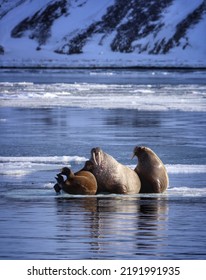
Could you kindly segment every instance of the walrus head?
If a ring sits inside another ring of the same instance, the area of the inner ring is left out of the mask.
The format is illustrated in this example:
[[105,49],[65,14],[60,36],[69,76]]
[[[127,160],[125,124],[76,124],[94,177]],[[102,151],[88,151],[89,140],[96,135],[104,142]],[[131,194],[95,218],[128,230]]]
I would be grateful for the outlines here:
[[101,148],[97,147],[95,149],[94,147],[91,151],[91,159],[95,164],[96,165],[101,165],[101,163],[103,159],[103,150],[102,152]]
[[61,174],[63,175],[67,175],[65,176],[70,175],[71,171],[70,168],[66,167],[63,167],[61,170]]
[[138,156],[140,156],[144,153],[145,153],[146,150],[148,150],[148,148],[144,146],[136,146],[133,151],[133,157],[132,158],[134,158],[134,156],[140,157]]
[[134,149],[132,159],[136,156],[137,156],[139,160],[142,159],[144,159],[148,157],[149,153],[151,153],[152,152],[153,154],[152,150],[147,147],[143,146],[136,146]]
[[65,175],[67,178],[68,179],[74,176],[74,175],[70,168],[66,167],[63,167],[61,170],[60,174],[63,175]]
[[91,160],[87,160],[85,163],[83,170],[84,169],[88,171],[91,171],[93,168],[94,164]]
[[136,157],[137,155],[139,163],[141,163],[143,167],[144,166],[152,166],[161,167],[163,164],[159,157],[149,148],[144,146],[136,146],[134,149],[133,153],[133,157],[132,157],[133,159],[135,155]]
[[90,171],[92,173],[94,166],[95,163],[91,160],[87,160],[84,165],[84,167],[80,170],[77,172],[84,171]]

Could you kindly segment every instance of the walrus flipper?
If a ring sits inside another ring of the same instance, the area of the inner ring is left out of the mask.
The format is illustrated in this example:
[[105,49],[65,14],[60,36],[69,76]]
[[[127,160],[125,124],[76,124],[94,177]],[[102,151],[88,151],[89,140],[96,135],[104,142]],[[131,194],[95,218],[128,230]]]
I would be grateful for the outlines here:
[[61,190],[61,188],[57,182],[54,186],[55,187],[53,187],[57,194],[60,194]]
[[58,176],[54,178],[56,179],[58,184],[60,185],[64,182],[64,178],[63,177],[60,173],[55,176]]
[[163,192],[160,180],[158,178],[156,181],[156,184],[154,184],[154,192],[157,193],[162,193]]
[[55,178],[57,182],[54,186],[55,187],[53,187],[57,194],[60,194],[60,192],[62,188],[62,184],[64,183],[64,179],[62,175],[61,174],[57,174]]
[[110,192],[118,194],[128,194],[128,191],[126,186],[121,184],[115,184],[111,186],[111,190]]

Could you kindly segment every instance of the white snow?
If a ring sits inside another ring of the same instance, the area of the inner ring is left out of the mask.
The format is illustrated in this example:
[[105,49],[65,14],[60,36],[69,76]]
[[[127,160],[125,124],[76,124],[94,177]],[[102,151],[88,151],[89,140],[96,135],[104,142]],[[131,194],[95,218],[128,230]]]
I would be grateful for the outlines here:
[[54,156],[40,157],[36,156],[32,157],[2,157],[4,156],[0,157],[0,175],[15,176],[24,176],[30,173],[43,170],[60,170],[61,167],[62,169],[62,165],[67,165],[69,168],[71,162],[78,164],[83,163],[87,160],[85,157],[75,156]]
[[[13,176],[24,176],[31,173],[43,170],[60,170],[64,164],[71,168],[71,163],[79,164],[83,165],[87,158],[80,156],[55,156],[39,157],[35,156],[31,157],[6,157],[0,156],[0,175]],[[193,174],[206,173],[206,165],[197,165],[175,164],[165,164],[166,168],[169,174]],[[136,165],[129,165],[130,168],[134,169]]]
[[[62,37],[71,37],[75,35],[77,31],[81,27],[83,29],[91,24],[96,20],[100,20],[104,13],[105,13],[108,6],[113,4],[114,0],[106,1],[100,1],[97,6],[97,1],[95,0],[85,1],[86,0],[82,1],[78,1],[77,3],[72,1],[69,10],[69,15],[65,17],[62,17],[55,21],[52,27],[52,40],[49,42],[51,43],[53,48],[57,46]],[[82,2],[82,6],[80,2]]]
[[[19,66],[76,67],[89,67],[93,66],[106,67],[149,66],[202,67],[206,67],[206,39],[205,35],[206,25],[206,15],[199,23],[192,27],[186,35],[189,41],[189,46],[183,50],[181,46],[185,44],[185,41],[166,55],[150,55],[146,53],[140,54],[137,52],[127,53],[112,52],[109,47],[111,41],[114,36],[114,33],[104,39],[101,45],[99,43],[101,39],[101,34],[92,37],[84,48],[82,54],[69,55],[65,55],[54,53],[54,50],[63,45],[62,38],[68,38],[75,35],[77,30],[86,28],[93,22],[99,20],[106,11],[109,6],[113,4],[114,0],[101,1],[91,0],[85,1],[81,0],[77,1],[70,1],[68,15],[63,16],[55,21],[51,30],[52,36],[46,45],[42,46],[41,52],[36,50],[38,43],[34,40],[29,39],[27,35],[22,38],[11,38],[11,31],[22,20],[32,15],[41,8],[45,7],[51,0],[40,1],[32,0],[26,0],[23,3],[7,13],[4,17],[0,19],[0,43],[4,48],[5,54],[0,56],[0,66]],[[175,0],[162,16],[162,21],[166,22],[166,28],[159,33],[155,38],[151,35],[139,41],[137,40],[134,45],[142,42],[148,40],[150,47],[165,37],[169,38],[174,32],[175,24],[181,20],[195,8],[203,2],[203,0],[183,1]]]
[[28,107],[32,108],[37,107],[53,107],[57,106],[64,107],[99,108],[109,109],[116,108],[121,108],[141,110],[166,111],[171,110],[206,112],[205,89],[205,85],[176,85],[174,90],[174,85],[161,85],[161,87],[153,85],[136,85],[130,84],[126,85],[110,84],[84,83],[67,84],[67,83],[40,84],[26,83],[16,83],[2,82],[0,85],[1,90],[0,97],[0,107]]

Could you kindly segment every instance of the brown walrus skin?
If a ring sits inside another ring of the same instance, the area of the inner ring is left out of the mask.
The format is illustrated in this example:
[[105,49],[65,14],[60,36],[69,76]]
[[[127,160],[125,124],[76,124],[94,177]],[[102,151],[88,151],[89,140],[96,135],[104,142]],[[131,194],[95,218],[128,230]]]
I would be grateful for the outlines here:
[[[96,180],[94,176],[91,172],[87,171],[79,171],[74,174],[68,167],[64,167],[61,171],[61,173],[57,174],[57,175],[56,179],[60,189],[61,189],[67,193],[71,194],[82,195],[95,195],[97,191],[97,184]],[[64,182],[64,179],[62,175],[66,175],[66,179]],[[56,185],[54,187],[56,191],[59,190]]]
[[97,181],[98,188],[97,192],[105,192],[121,194],[134,194],[139,193],[141,185],[140,180],[138,176],[133,170],[126,166],[125,166],[117,161],[110,155],[106,153],[98,147],[91,150],[91,157],[89,161],[93,163],[89,166],[89,170],[86,166],[82,169],[91,171],[94,175]]
[[168,175],[166,169],[164,165],[160,159],[150,148],[142,146],[141,147],[137,146],[134,149],[134,153],[133,157],[136,156],[138,157],[138,164],[135,169],[135,171],[138,175],[141,181],[141,188],[140,193],[160,193],[164,192],[167,188],[169,184],[169,180]]

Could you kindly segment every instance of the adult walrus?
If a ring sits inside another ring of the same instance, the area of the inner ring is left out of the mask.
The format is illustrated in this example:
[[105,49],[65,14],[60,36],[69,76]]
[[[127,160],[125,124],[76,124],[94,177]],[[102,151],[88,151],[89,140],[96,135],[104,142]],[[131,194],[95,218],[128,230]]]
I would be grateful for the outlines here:
[[[59,190],[56,185],[54,187],[56,191],[60,191],[60,189],[70,194],[75,194],[92,195],[96,194],[97,190],[97,184],[96,179],[92,173],[88,171],[83,171],[81,170],[75,173],[72,172],[68,167],[64,167],[63,169],[62,167],[61,173],[57,174],[57,175],[56,179],[59,187]],[[64,182],[64,179],[62,175],[66,175],[66,179]],[[89,168],[89,164],[88,163],[84,164]]]
[[106,153],[98,147],[91,150],[91,156],[90,160],[93,164],[89,166],[89,170],[86,166],[82,169],[91,171],[94,175],[96,177],[98,188],[97,192],[107,192],[121,194],[132,194],[139,193],[141,185],[140,179],[136,173],[130,168],[125,166],[117,161],[110,155]]
[[168,175],[165,167],[163,163],[160,159],[150,148],[142,146],[143,147],[136,146],[134,149],[134,153],[133,157],[136,156],[138,157],[138,164],[135,169],[135,171],[138,175],[141,181],[141,188],[140,193],[160,193],[164,192],[167,188],[169,183]]

